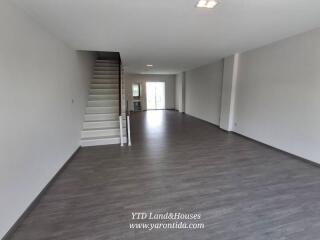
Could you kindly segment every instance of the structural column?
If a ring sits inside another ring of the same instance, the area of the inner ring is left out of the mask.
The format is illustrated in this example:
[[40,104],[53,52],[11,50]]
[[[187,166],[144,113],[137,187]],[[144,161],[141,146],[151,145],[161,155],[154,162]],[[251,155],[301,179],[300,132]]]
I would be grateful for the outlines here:
[[180,112],[185,112],[185,72],[183,72],[176,75],[176,110],[178,110]]
[[239,54],[235,54],[235,55],[228,57],[224,59],[224,66],[222,90],[221,104],[220,127],[221,128],[227,131],[232,131],[234,127],[234,113],[236,92],[236,88],[238,73],[239,58]]

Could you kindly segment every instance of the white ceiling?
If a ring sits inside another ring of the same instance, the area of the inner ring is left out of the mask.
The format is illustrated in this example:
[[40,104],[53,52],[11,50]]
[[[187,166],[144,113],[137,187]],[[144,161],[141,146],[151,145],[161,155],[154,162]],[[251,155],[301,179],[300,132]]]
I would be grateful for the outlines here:
[[[80,50],[105,51],[120,51],[127,72],[144,73],[175,73],[209,63],[223,57],[239,52],[253,48],[309,30],[320,27],[320,0],[220,0],[220,4],[212,10],[194,8],[198,0],[11,0],[14,2],[47,28],[74,48]],[[155,65],[151,70],[147,70],[146,63]]]

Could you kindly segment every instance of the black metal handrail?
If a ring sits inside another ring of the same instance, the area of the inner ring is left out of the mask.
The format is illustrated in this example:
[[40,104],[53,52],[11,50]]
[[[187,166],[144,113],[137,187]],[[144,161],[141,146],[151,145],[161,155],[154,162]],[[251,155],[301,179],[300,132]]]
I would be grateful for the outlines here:
[[121,77],[122,73],[121,75],[122,71],[122,63],[120,53],[119,56],[119,66],[118,71],[119,77],[118,75],[119,81],[119,116],[123,115],[122,114],[122,94],[120,93],[122,93],[121,89],[122,91],[122,75]]

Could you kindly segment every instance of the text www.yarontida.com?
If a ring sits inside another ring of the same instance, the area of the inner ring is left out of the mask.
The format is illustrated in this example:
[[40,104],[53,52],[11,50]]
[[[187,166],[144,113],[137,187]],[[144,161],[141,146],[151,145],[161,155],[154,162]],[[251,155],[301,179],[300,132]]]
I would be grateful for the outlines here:
[[204,224],[195,221],[200,221],[202,215],[198,213],[191,213],[169,212],[164,213],[142,212],[133,212],[131,216],[131,221],[129,224],[129,229],[146,229],[150,230],[163,229],[204,229]]
[[204,224],[202,223],[191,223],[179,222],[176,222],[172,223],[130,223],[129,226],[130,229],[147,229],[151,231],[151,230],[160,229],[202,229],[204,228]]

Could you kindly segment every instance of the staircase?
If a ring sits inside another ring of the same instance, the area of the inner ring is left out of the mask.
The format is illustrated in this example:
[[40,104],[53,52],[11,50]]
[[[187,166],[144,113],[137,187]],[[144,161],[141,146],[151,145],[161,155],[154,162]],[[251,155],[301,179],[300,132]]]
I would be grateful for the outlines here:
[[[87,106],[84,118],[83,129],[81,135],[81,146],[90,146],[114,144],[119,144],[120,142],[119,104],[119,61],[115,60],[96,60],[93,77],[90,86]],[[123,113],[123,126],[124,142],[126,142],[125,133],[126,133],[125,124],[125,116]]]

